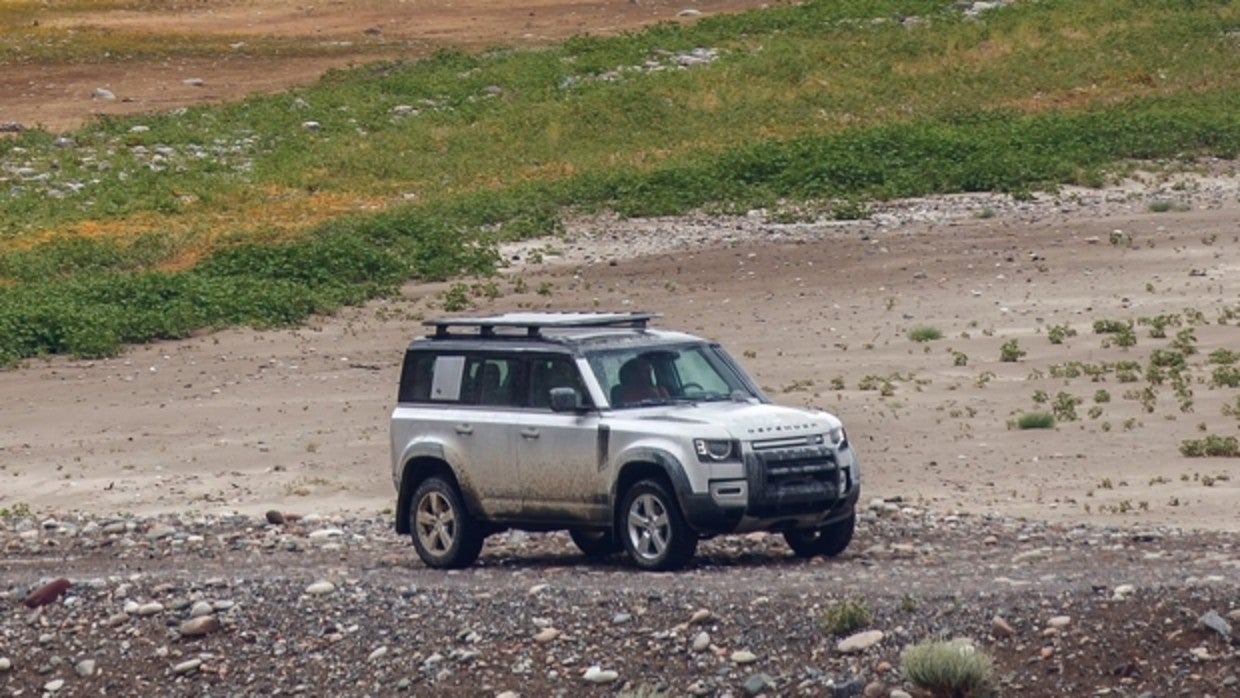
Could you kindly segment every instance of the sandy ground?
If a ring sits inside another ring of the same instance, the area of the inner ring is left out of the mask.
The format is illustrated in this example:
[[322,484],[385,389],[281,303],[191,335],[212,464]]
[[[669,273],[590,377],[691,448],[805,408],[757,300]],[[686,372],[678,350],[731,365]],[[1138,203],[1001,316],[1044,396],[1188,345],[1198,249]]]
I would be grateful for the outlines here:
[[[776,224],[758,212],[747,217],[623,221],[600,219],[572,223],[567,239],[540,241],[504,252],[513,264],[494,282],[500,298],[479,301],[477,313],[523,308],[655,310],[665,314],[659,324],[722,340],[778,402],[825,407],[843,418],[864,462],[864,496],[898,497],[929,508],[1110,524],[1165,524],[1240,532],[1240,458],[1184,458],[1177,449],[1183,439],[1240,434],[1240,418],[1223,414],[1240,390],[1210,388],[1206,354],[1221,347],[1240,351],[1240,331],[1215,322],[1226,307],[1240,311],[1240,208],[1235,177],[1218,177],[1201,186],[1167,181],[1105,191],[1066,192],[1025,203],[987,195],[900,203],[862,223]],[[0,508],[24,501],[39,510],[79,509],[95,513],[185,511],[381,512],[394,504],[386,432],[403,347],[438,310],[439,286],[409,285],[401,297],[370,303],[289,331],[226,331],[185,341],[137,347],[119,358],[98,361],[38,360],[0,375]],[[1098,319],[1128,320],[1198,309],[1210,323],[1194,327],[1192,402],[1185,412],[1169,384],[1158,387],[1152,413],[1132,393],[1149,383],[1050,377],[1052,365],[1147,360],[1174,337],[1152,340],[1140,325],[1135,348],[1106,347],[1091,325]],[[1013,415],[1036,409],[1036,390],[1079,397],[1078,421],[1063,421],[1053,430],[1013,430]],[[909,340],[908,329],[923,324],[940,329],[945,338],[923,344]],[[1000,345],[1014,338],[1027,353],[1019,362],[1000,362]],[[1080,333],[1057,346],[1047,339],[1046,327],[1067,324]],[[891,378],[892,394],[858,389],[867,375]],[[1154,213],[1149,203],[1179,196],[1174,210]],[[956,366],[953,351],[968,355],[967,365]],[[1109,392],[1109,402],[1094,402],[1099,389]]]
[[[157,61],[126,60],[114,57],[87,57],[71,63],[0,63],[0,122],[60,131],[78,126],[96,115],[130,114],[238,99],[255,92],[272,92],[313,82],[327,69],[383,59],[426,56],[443,47],[538,46],[579,34],[610,34],[657,22],[691,22],[703,16],[761,7],[763,0],[549,0],[383,0],[308,2],[289,0],[213,0],[209,2],[150,3],[142,11],[68,12],[49,6],[37,21],[41,27],[69,30],[91,27],[107,31],[217,38],[235,48],[235,54],[207,58],[175,57]],[[248,55],[247,41],[254,42],[256,37],[276,37],[309,47],[322,46],[328,57]],[[115,94],[115,100],[94,99],[95,88],[104,88]]]
[[[1238,391],[1210,389],[1204,356],[1217,347],[1240,349],[1240,331],[1213,323],[1223,308],[1240,309],[1237,179],[1229,165],[1204,178],[1149,178],[1107,191],[1064,192],[1028,203],[987,196],[904,202],[859,223],[776,224],[760,213],[734,220],[576,221],[566,240],[540,241],[506,252],[514,264],[496,283],[500,298],[479,303],[478,312],[524,308],[657,310],[664,326],[694,331],[725,342],[780,402],[826,407],[844,418],[865,459],[866,495],[904,498],[943,510],[992,511],[1047,519],[1161,523],[1240,531],[1240,468],[1238,459],[1187,459],[1177,452],[1182,439],[1237,434],[1240,420],[1221,412]],[[226,331],[186,341],[139,347],[109,361],[39,360],[0,375],[0,509],[24,502],[42,510],[79,509],[95,513],[282,509],[376,513],[393,505],[385,432],[402,348],[436,309],[440,287],[409,286],[402,295],[282,332]],[[609,33],[655,21],[693,21],[694,17],[761,6],[759,0],[529,0],[518,4],[486,0],[369,0],[363,3],[244,2],[172,3],[148,11],[48,15],[47,22],[144,32],[179,31],[240,39],[261,34],[332,43],[342,51],[331,58],[172,60],[154,65],[116,60],[68,65],[4,65],[0,71],[0,121],[67,129],[98,113],[128,113],[222,100],[313,81],[324,69],[383,56],[420,55],[437,47],[540,43],[583,32]],[[1124,394],[1147,384],[1030,377],[1065,362],[1143,361],[1170,340],[1152,340],[1140,326],[1138,346],[1107,349],[1091,329],[1094,319],[1131,319],[1197,308],[1212,324],[1197,327],[1192,403],[1184,413],[1170,387],[1159,387],[1152,413]],[[1009,429],[1014,414],[1033,409],[1036,390],[1080,397],[1079,421],[1063,422],[1053,432]],[[920,345],[906,336],[915,325],[934,325],[946,338]],[[1060,346],[1049,343],[1044,329],[1066,322],[1080,333]],[[999,346],[1014,338],[1028,354],[1018,363],[999,362]],[[893,377],[891,395],[858,388],[867,376]],[[114,90],[116,101],[91,100],[96,86]],[[1167,213],[1150,210],[1155,200],[1175,203]],[[1097,389],[1109,391],[1110,402],[1094,403]],[[967,365],[956,366],[953,351],[968,355]]]

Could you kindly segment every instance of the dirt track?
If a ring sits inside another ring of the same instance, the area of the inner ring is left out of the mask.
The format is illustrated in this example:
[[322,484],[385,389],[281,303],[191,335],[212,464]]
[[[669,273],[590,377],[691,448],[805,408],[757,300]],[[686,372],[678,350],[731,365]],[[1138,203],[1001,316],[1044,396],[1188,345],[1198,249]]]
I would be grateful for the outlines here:
[[[68,64],[0,64],[0,123],[12,122],[57,131],[72,128],[99,114],[131,114],[241,98],[254,92],[272,92],[313,82],[327,69],[398,57],[421,57],[443,47],[484,48],[494,46],[542,45],[578,34],[611,34],[656,22],[690,22],[707,15],[763,6],[760,0],[526,0],[517,3],[498,0],[370,0],[360,3],[337,1],[311,4],[286,0],[226,0],[208,3],[174,2],[138,12],[53,13],[39,21],[42,26],[68,29],[96,27],[104,30],[217,38],[235,47],[234,53],[211,57],[175,57],[151,62],[92,56]],[[263,35],[314,48],[330,56],[251,55],[245,43]],[[115,101],[92,98],[96,88],[106,88],[116,96]]]

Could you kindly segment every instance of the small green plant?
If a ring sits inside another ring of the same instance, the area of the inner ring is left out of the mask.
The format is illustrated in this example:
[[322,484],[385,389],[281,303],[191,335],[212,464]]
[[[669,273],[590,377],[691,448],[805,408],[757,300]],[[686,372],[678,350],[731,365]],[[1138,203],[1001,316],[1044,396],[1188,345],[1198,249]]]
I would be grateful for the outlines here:
[[1033,394],[1032,399],[1035,404],[1043,405],[1049,401],[1049,397],[1045,390],[1037,389]]
[[467,309],[470,305],[469,287],[466,284],[457,282],[451,285],[447,290],[443,292],[441,299],[441,305],[444,311],[449,312],[458,312]]
[[953,366],[962,367],[967,366],[969,358],[966,353],[954,350],[951,352],[953,360]]
[[976,387],[983,388],[992,380],[996,377],[996,373],[989,371],[985,371],[979,374],[975,380]]
[[1047,336],[1050,343],[1058,345],[1063,343],[1066,338],[1078,335],[1076,330],[1065,324],[1060,325],[1053,325],[1047,328]]
[[1183,323],[1179,314],[1161,314],[1153,317],[1142,317],[1138,319],[1138,324],[1150,327],[1148,335],[1152,338],[1166,338],[1166,328],[1169,326],[1179,326]]
[[1056,396],[1052,406],[1052,411],[1055,417],[1063,421],[1076,421],[1078,418],[1075,408],[1084,401],[1081,397],[1072,395],[1061,390]]
[[1201,439],[1191,439],[1182,441],[1179,450],[1185,457],[1240,457],[1240,440],[1233,436],[1220,436],[1211,434]]
[[987,698],[994,695],[995,687],[993,662],[990,657],[965,640],[947,641],[924,641],[908,647],[900,654],[900,665],[905,678],[934,698]]
[[1113,334],[1121,332],[1127,329],[1131,329],[1131,323],[1123,321],[1102,319],[1098,320],[1093,323],[1093,329],[1095,334]]
[[0,520],[4,520],[24,518],[30,518],[33,514],[31,507],[26,502],[17,502],[8,507],[0,507]]
[[1240,361],[1240,353],[1228,350],[1223,347],[1212,352],[1207,356],[1210,363],[1222,365],[1230,365]]
[[1052,429],[1055,425],[1055,418],[1051,413],[1045,412],[1028,412],[1022,414],[1017,418],[1016,423],[1017,427],[1022,430],[1033,429]]
[[1240,387],[1240,366],[1217,366],[1212,373],[1210,384],[1214,387],[1229,387],[1233,388]]
[[1001,345],[1000,352],[1000,362],[1016,362],[1027,354],[1026,350],[1021,349],[1017,340],[1013,338]]
[[1191,355],[1197,353],[1196,344],[1197,340],[1194,328],[1190,327],[1178,331],[1170,346],[1186,355]]
[[1111,398],[1110,393],[1104,389],[1100,389],[1095,392],[1093,399],[1095,403],[1101,404],[1110,402]]
[[865,627],[871,623],[873,618],[872,614],[861,599],[846,599],[828,606],[823,616],[823,629],[833,635],[845,635]]
[[838,376],[831,379],[830,383],[830,387],[832,390],[841,391],[846,389],[844,378],[842,376]]
[[912,328],[908,332],[908,337],[911,341],[918,342],[926,342],[941,339],[944,334],[938,329],[931,326],[920,326]]

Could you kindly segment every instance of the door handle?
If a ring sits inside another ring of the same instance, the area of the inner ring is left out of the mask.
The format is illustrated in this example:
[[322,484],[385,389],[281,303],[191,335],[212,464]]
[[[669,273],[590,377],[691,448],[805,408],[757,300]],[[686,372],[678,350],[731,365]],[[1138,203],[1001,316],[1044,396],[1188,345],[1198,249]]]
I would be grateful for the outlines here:
[[523,438],[530,439],[535,439],[539,438],[540,434],[538,430],[533,428],[521,429],[520,433]]
[[458,424],[455,428],[456,433],[463,435],[469,435],[473,433],[473,427],[468,424]]

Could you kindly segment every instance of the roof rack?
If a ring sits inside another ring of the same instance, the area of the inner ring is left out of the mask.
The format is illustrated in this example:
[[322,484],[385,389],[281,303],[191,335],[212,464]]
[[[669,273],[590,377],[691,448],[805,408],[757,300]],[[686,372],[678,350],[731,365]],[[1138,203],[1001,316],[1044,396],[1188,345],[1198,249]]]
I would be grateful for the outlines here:
[[525,329],[528,337],[537,337],[543,328],[627,327],[645,329],[649,320],[660,317],[661,313],[640,312],[620,313],[571,312],[545,313],[530,312],[526,313],[506,313],[500,315],[477,317],[443,318],[424,321],[424,325],[436,328],[434,338],[452,337],[451,328],[476,328],[480,336],[488,337],[496,335],[495,328],[516,328]]

